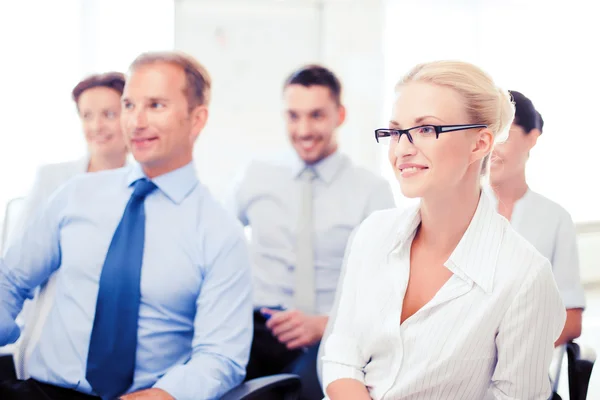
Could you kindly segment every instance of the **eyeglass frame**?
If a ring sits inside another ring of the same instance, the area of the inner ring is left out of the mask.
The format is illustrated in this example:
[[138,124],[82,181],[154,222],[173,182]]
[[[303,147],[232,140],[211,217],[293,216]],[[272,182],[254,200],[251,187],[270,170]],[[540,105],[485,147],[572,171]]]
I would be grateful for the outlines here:
[[[483,128],[488,128],[488,126],[484,124],[474,124],[452,125],[438,125],[424,124],[407,129],[381,128],[374,130],[376,141],[379,144],[379,137],[378,133],[383,131],[392,132],[398,132],[398,143],[400,140],[402,135],[405,133],[410,143],[414,143],[412,135],[409,131],[419,128],[426,127],[430,127],[434,128],[437,140],[440,134],[446,132],[450,132],[470,129]],[[388,134],[388,135],[382,137],[389,137],[392,135]]]

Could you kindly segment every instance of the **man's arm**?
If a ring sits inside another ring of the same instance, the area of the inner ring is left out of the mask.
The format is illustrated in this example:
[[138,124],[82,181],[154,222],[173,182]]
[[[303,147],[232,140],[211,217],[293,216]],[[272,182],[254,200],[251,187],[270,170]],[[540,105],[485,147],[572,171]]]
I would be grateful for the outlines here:
[[194,325],[194,335],[192,343],[192,358],[185,364],[174,367],[155,384],[154,388],[162,389],[178,400],[212,399],[219,398],[228,391],[242,383],[248,359],[253,332],[251,288],[252,283],[249,256],[243,235],[240,231],[230,236],[227,245],[220,249],[215,260],[207,269],[196,305],[197,309]]
[[59,239],[60,219],[74,185],[69,185],[58,190],[42,208],[33,212],[33,216],[23,216],[23,226],[18,227],[19,233],[13,236],[9,245],[0,261],[0,346],[15,342],[20,334],[20,330],[16,324],[15,319],[22,309],[25,299],[32,298],[34,289],[49,278],[60,265],[60,248]]
[[277,337],[280,342],[285,344],[288,349],[292,350],[307,347],[316,344],[322,339],[328,320],[328,316],[318,315],[308,315],[296,309],[283,311],[276,311],[265,308],[260,311],[266,314],[273,315],[265,325],[271,330],[273,335]]
[[555,346],[561,345],[580,336],[582,324],[582,312],[585,306],[585,299],[583,287],[580,278],[578,251],[577,247],[575,226],[570,216],[565,212],[556,234],[554,250],[551,262],[554,276],[563,301],[567,310],[567,319],[563,330],[558,340],[556,341]]
[[583,309],[566,309],[566,320],[565,325],[559,338],[555,343],[555,347],[565,344],[573,339],[577,338],[581,335],[582,325],[582,317]]
[[[296,349],[312,345],[320,341],[324,342],[327,338],[335,321],[335,316],[341,293],[340,283],[344,281],[349,251],[358,227],[357,225],[351,233],[347,242],[343,259],[334,302],[329,315],[309,316],[296,310],[286,311],[280,312],[266,309],[262,310],[264,313],[274,315],[269,320],[266,325],[278,339],[290,349]],[[317,369],[319,376],[321,375],[322,363],[322,353],[324,346],[320,344],[317,359]]]

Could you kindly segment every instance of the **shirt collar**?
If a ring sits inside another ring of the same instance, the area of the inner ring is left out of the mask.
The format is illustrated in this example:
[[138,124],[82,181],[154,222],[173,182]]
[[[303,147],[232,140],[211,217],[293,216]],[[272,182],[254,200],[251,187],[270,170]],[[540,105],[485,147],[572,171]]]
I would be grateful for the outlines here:
[[[498,256],[504,233],[508,222],[496,212],[488,196],[482,191],[476,211],[468,227],[463,236],[445,264],[446,267],[463,279],[468,278],[483,289],[487,294],[493,290],[493,283]],[[421,221],[420,204],[412,207],[404,213],[405,217],[398,223],[403,227],[398,234],[391,250],[397,249],[405,243],[414,233]]]
[[[88,172],[88,170],[91,159],[89,152],[86,151],[85,155],[76,160],[77,165],[81,170],[84,173]],[[125,167],[135,163],[135,161],[132,156],[131,153],[128,153],[125,160],[125,164],[122,166]]]
[[[335,151],[335,152],[314,164],[310,165],[314,170],[318,178],[328,184],[332,182],[339,170],[344,166],[347,161],[347,157],[338,150]],[[293,166],[293,173],[295,178],[299,177],[300,175],[308,165],[296,155]]]
[[[162,192],[172,201],[177,204],[181,203],[198,184],[198,180],[194,163],[191,162],[186,165],[177,169],[151,179],[150,179],[158,188]],[[130,170],[127,176],[127,183],[129,187],[136,181],[142,178],[147,178],[140,164],[136,162],[131,164]]]

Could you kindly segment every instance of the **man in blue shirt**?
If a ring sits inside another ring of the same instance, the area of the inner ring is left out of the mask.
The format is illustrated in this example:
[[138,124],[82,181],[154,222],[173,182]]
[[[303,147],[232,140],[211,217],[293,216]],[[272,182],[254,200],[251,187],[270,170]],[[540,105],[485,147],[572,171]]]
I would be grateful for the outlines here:
[[31,380],[0,383],[0,399],[24,398],[77,399],[100,397],[104,399],[215,399],[242,382],[249,354],[252,332],[251,280],[248,254],[242,230],[237,221],[226,213],[197,179],[192,159],[193,144],[207,121],[211,82],[206,70],[192,58],[182,53],[143,53],[132,65],[123,96],[122,122],[126,139],[137,163],[129,167],[77,177],[58,190],[0,260],[0,346],[13,342],[19,337],[19,329],[14,321],[26,298],[53,273],[57,276],[56,295],[39,341],[35,345],[27,367]]
[[242,172],[227,205],[243,224],[251,227],[251,249],[254,278],[254,336],[249,364],[247,370],[247,379],[284,372],[298,373],[302,380],[302,400],[322,399],[323,395],[317,378],[316,367],[317,350],[333,303],[346,245],[351,232],[373,211],[395,207],[389,183],[381,177],[353,164],[349,158],[338,150],[337,129],[345,120],[345,109],[341,101],[341,84],[334,74],[323,66],[309,65],[293,73],[285,82],[283,92],[287,133],[294,151],[271,160],[255,160]]

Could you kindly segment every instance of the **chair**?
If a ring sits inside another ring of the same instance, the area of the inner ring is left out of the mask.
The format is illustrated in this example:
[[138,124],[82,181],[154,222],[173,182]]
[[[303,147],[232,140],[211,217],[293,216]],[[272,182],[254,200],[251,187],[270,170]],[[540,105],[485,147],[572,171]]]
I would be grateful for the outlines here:
[[10,352],[4,352],[0,356],[0,382],[4,380],[12,380],[17,379],[13,356],[12,354],[6,354]]
[[592,370],[596,359],[596,354],[593,349],[570,341],[566,346],[566,351],[568,363],[569,396],[571,400],[586,400]]
[[248,381],[226,393],[220,400],[297,400],[300,394],[301,384],[300,377],[292,374],[279,374],[255,379]]
[[559,354],[557,358],[557,370],[553,372],[552,380],[553,382],[553,395],[552,399],[560,399],[560,396],[557,394],[562,362],[566,353],[567,357],[567,370],[569,393],[570,400],[586,400],[592,370],[596,359],[596,353],[592,348],[572,342],[569,342],[559,349]]

